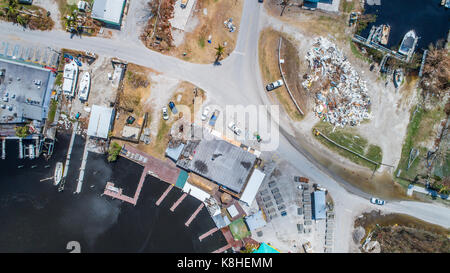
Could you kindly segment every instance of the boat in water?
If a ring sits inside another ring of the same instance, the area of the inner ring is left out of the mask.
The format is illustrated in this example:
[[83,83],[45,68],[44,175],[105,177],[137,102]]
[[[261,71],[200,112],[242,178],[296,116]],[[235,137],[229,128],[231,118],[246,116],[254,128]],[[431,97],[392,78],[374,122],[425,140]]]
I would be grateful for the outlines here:
[[398,51],[399,53],[404,55],[407,56],[411,55],[411,54],[414,50],[414,48],[417,42],[418,38],[414,30],[410,30],[410,31],[406,33],[402,41]]
[[90,75],[87,71],[83,73],[83,74],[80,82],[78,95],[80,100],[84,101],[88,101],[87,100],[89,94],[90,86]]
[[78,77],[78,65],[72,60],[71,62],[67,63],[64,67],[63,76],[64,80],[63,85],[63,90],[64,94],[73,97],[74,95],[76,85]]
[[390,26],[388,25],[383,25],[382,28],[382,35],[380,41],[380,42],[382,45],[386,45],[388,43],[390,30]]
[[394,72],[394,77],[393,79],[395,88],[398,88],[402,83],[404,75],[403,76],[403,71],[400,69],[396,69]]
[[62,178],[63,172],[63,163],[61,162],[57,162],[55,169],[54,178],[54,184],[55,186],[59,184]]

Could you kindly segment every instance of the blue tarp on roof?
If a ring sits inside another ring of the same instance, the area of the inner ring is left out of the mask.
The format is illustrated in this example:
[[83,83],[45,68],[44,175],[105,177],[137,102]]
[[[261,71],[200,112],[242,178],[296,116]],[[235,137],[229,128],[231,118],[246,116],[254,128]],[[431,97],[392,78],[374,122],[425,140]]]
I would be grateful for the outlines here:
[[315,191],[313,195],[313,199],[314,213],[313,218],[317,220],[320,219],[325,219],[326,217],[326,209],[325,192],[323,191]]
[[276,250],[276,249],[269,245],[265,243],[261,243],[258,249],[252,253],[280,253],[280,252]]

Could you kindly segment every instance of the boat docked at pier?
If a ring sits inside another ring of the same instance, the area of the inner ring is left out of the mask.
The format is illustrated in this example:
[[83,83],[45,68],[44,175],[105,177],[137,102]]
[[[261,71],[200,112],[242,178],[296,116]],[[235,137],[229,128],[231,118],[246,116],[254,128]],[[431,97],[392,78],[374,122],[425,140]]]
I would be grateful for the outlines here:
[[387,45],[389,39],[390,27],[389,25],[382,25],[382,35],[380,41],[381,44],[383,45]]
[[64,67],[63,76],[64,80],[62,89],[65,95],[67,95],[73,97],[74,95],[75,90],[78,77],[78,65],[72,60],[71,62],[67,63]]
[[62,178],[63,172],[63,163],[61,162],[57,162],[55,169],[54,178],[54,184],[55,186],[59,184]]
[[414,50],[416,44],[418,39],[418,37],[415,32],[414,30],[410,30],[410,31],[406,33],[402,41],[398,51],[399,53],[404,55],[406,56],[410,56]]
[[78,95],[80,100],[84,101],[88,101],[87,100],[89,94],[90,86],[90,75],[88,71],[84,72],[81,78]]

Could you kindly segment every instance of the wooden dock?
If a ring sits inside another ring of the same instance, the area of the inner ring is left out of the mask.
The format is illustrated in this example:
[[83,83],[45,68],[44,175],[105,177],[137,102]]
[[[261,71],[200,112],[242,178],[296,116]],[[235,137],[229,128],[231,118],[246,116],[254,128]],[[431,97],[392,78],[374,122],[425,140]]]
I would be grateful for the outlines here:
[[170,209],[173,213],[174,211],[178,205],[182,202],[187,195],[187,193],[183,193],[181,197],[174,203]]
[[185,224],[188,227],[190,224],[195,218],[204,206],[204,203],[201,203],[201,204],[191,216]]
[[205,238],[211,235],[217,231],[219,229],[216,227],[212,229],[200,236],[199,235],[199,240],[201,241]]
[[157,200],[156,204],[158,207],[165,198],[173,187],[173,185],[169,185],[169,186],[159,199]]
[[228,244],[223,247],[212,252],[213,253],[222,253],[232,247],[230,244]]

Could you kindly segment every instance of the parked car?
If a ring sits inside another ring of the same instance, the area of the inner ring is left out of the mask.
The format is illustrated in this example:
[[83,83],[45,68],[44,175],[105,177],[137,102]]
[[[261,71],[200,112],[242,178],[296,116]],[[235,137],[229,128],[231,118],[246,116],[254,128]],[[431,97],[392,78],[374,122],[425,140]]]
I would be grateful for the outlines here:
[[232,122],[228,125],[229,129],[230,129],[237,135],[239,136],[242,132],[240,128],[238,128],[234,122]]
[[281,79],[279,80],[278,80],[267,85],[266,87],[267,91],[270,91],[275,89],[283,85],[283,81]]
[[214,126],[217,120],[218,114],[219,116],[220,111],[216,109],[213,113],[210,119],[209,124],[210,126]]
[[207,118],[210,111],[210,108],[209,107],[205,107],[202,113],[201,119],[203,120],[201,121],[205,121]]
[[259,3],[263,3],[263,0],[258,0]]
[[385,203],[385,201],[378,198],[372,197],[370,200],[371,203],[379,205],[384,205]]
[[170,119],[169,118],[168,111],[166,107],[163,107],[162,110],[163,119],[166,120]]
[[173,114],[177,114],[178,112],[177,108],[175,106],[174,102],[170,101],[169,103],[169,107],[171,110]]
[[281,214],[281,216],[286,216],[287,214],[287,212],[286,211],[282,211]]
[[297,182],[301,182],[308,183],[309,181],[309,179],[305,177],[298,176],[294,176],[294,181]]

